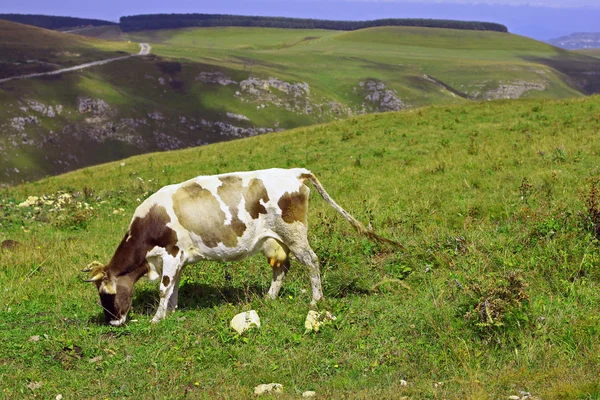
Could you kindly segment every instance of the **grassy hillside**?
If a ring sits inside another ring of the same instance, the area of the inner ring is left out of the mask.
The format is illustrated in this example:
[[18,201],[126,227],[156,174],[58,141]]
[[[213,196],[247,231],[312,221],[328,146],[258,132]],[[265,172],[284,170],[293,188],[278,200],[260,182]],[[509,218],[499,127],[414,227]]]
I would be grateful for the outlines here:
[[138,45],[111,42],[43,29],[10,21],[0,20],[0,78],[37,72],[44,72],[106,58],[114,57],[139,51]]
[[97,26],[81,28],[76,28],[68,31],[70,33],[87,37],[109,40],[124,41],[125,38],[118,25],[105,25],[103,26]]
[[580,53],[589,56],[596,57],[600,57],[600,49],[581,49],[583,50],[578,50],[575,52]]
[[[383,27],[350,32],[319,30],[253,28],[216,28],[139,32],[125,37],[133,43],[94,40],[52,32],[51,40],[72,39],[98,49],[130,49],[137,42],[150,42],[155,56],[127,60],[71,74],[27,81],[12,81],[0,85],[0,183],[15,183],[141,153],[187,147],[342,119],[365,113],[399,110],[433,104],[459,104],[474,100],[513,98],[572,98],[595,92],[600,78],[592,73],[600,66],[599,59],[565,51],[526,38],[504,33],[404,27]],[[67,46],[61,42],[50,42],[43,48]]]
[[[320,398],[502,399],[528,392],[536,399],[599,399],[600,260],[598,242],[600,219],[599,168],[600,96],[564,101],[536,99],[443,106],[350,118],[343,121],[180,151],[144,155],[11,188],[0,189],[1,240],[16,240],[22,245],[0,251],[0,276],[4,289],[0,294],[1,389],[3,397],[133,398],[249,398],[258,383],[282,382],[286,392],[277,398],[298,398],[304,390],[315,390]],[[310,300],[308,276],[295,262],[277,301],[262,300],[270,282],[270,268],[261,256],[238,263],[200,263],[185,270],[180,293],[180,309],[157,326],[149,323],[157,304],[157,285],[140,280],[135,290],[132,321],[122,328],[105,327],[94,286],[81,282],[79,270],[93,260],[108,261],[123,235],[137,203],[162,186],[200,174],[288,166],[311,168],[337,202],[382,235],[404,242],[407,252],[396,252],[360,237],[312,191],[310,240],[321,262],[326,300],[319,308],[332,311],[339,319],[318,333],[305,333],[303,324]],[[231,316],[250,309],[256,309],[264,326],[239,338],[228,326]]]

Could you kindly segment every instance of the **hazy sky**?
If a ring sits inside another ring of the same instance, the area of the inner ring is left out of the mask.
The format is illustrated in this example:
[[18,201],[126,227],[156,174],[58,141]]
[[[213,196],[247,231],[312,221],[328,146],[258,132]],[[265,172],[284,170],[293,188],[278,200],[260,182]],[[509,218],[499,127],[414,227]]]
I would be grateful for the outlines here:
[[118,21],[119,17],[128,15],[160,13],[213,13],[274,16],[344,20],[359,20],[385,18],[433,18],[473,20],[502,23],[507,26],[510,32],[545,40],[575,32],[600,32],[600,0],[259,0],[255,1],[243,0],[106,0],[99,1],[71,0],[0,0],[0,13],[23,13],[74,16]]

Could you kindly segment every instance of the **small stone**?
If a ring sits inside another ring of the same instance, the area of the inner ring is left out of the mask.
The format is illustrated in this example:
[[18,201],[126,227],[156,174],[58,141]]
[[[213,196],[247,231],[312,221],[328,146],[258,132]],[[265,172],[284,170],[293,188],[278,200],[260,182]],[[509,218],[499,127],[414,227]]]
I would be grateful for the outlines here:
[[408,382],[405,380],[401,380],[399,381],[400,385],[401,386],[408,386]]
[[62,400],[63,398],[62,394],[58,394],[55,398],[55,400]]
[[34,342],[38,342],[40,340],[40,336],[38,335],[34,335],[36,336],[31,336],[29,339],[29,341]]
[[241,313],[234,316],[229,325],[240,335],[247,330],[255,326],[255,327],[260,328],[260,319],[258,315],[255,310],[249,310],[251,311]]
[[515,395],[511,395],[513,396],[509,396],[509,400],[520,400],[520,397]]
[[254,394],[257,395],[261,395],[267,393],[279,393],[283,392],[283,385],[278,383],[272,383],[268,384],[263,384],[259,385],[254,388]]
[[32,381],[27,386],[29,389],[34,390],[39,389],[43,384],[42,382],[38,382]]
[[305,328],[310,331],[318,332],[321,327],[322,326],[332,321],[336,320],[336,317],[328,311],[319,312],[312,310],[310,310],[307,315],[305,322]]
[[317,396],[315,391],[306,391],[302,393],[302,397],[305,398],[309,398]]
[[89,360],[89,363],[94,363],[102,361],[103,357],[101,356],[96,356],[98,357],[94,357]]

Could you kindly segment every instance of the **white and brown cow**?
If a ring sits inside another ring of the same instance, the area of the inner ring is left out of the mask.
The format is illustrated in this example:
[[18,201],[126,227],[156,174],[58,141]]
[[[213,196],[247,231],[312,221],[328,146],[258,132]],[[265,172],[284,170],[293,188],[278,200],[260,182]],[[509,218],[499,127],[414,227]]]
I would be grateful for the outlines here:
[[272,283],[268,292],[270,298],[278,296],[284,276],[290,265],[290,252],[308,268],[312,289],[313,304],[323,298],[318,260],[307,239],[307,218],[309,190],[305,182],[310,181],[325,200],[360,232],[380,241],[398,244],[374,234],[334,202],[314,175],[306,169],[292,169],[273,169],[197,177],[182,183],[163,187],[143,202],[136,210],[127,232],[109,263],[105,265],[97,265],[91,271],[91,279],[97,286],[107,323],[118,326],[124,323],[132,302],[133,286],[143,275],[154,281],[160,276],[160,303],[152,322],[157,322],[164,318],[167,312],[176,308],[178,299],[178,288],[183,266],[203,260],[231,261],[240,260],[259,252],[264,254],[272,268]]

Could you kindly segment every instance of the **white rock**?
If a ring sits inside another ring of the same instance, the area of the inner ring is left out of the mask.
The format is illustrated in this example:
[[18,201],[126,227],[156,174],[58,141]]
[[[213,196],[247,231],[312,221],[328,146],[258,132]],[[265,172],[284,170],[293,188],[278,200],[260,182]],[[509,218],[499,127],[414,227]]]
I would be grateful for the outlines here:
[[305,398],[315,397],[316,396],[316,392],[314,391],[306,391],[302,393],[302,397]]
[[258,315],[255,310],[249,310],[251,311],[241,313],[234,316],[229,325],[240,334],[254,326],[259,328],[261,324],[260,323],[260,319]]
[[401,386],[408,386],[408,382],[405,380],[400,380],[399,382]]
[[520,400],[520,397],[515,395],[511,395],[513,396],[509,396],[509,400]]
[[261,395],[267,393],[279,393],[283,392],[283,385],[278,383],[272,383],[268,384],[263,384],[259,385],[254,388],[254,394],[257,395]]
[[336,317],[328,311],[323,311],[319,312],[312,310],[310,310],[307,315],[305,322],[305,329],[310,330],[317,332],[319,331],[320,327],[332,321],[336,320]]

